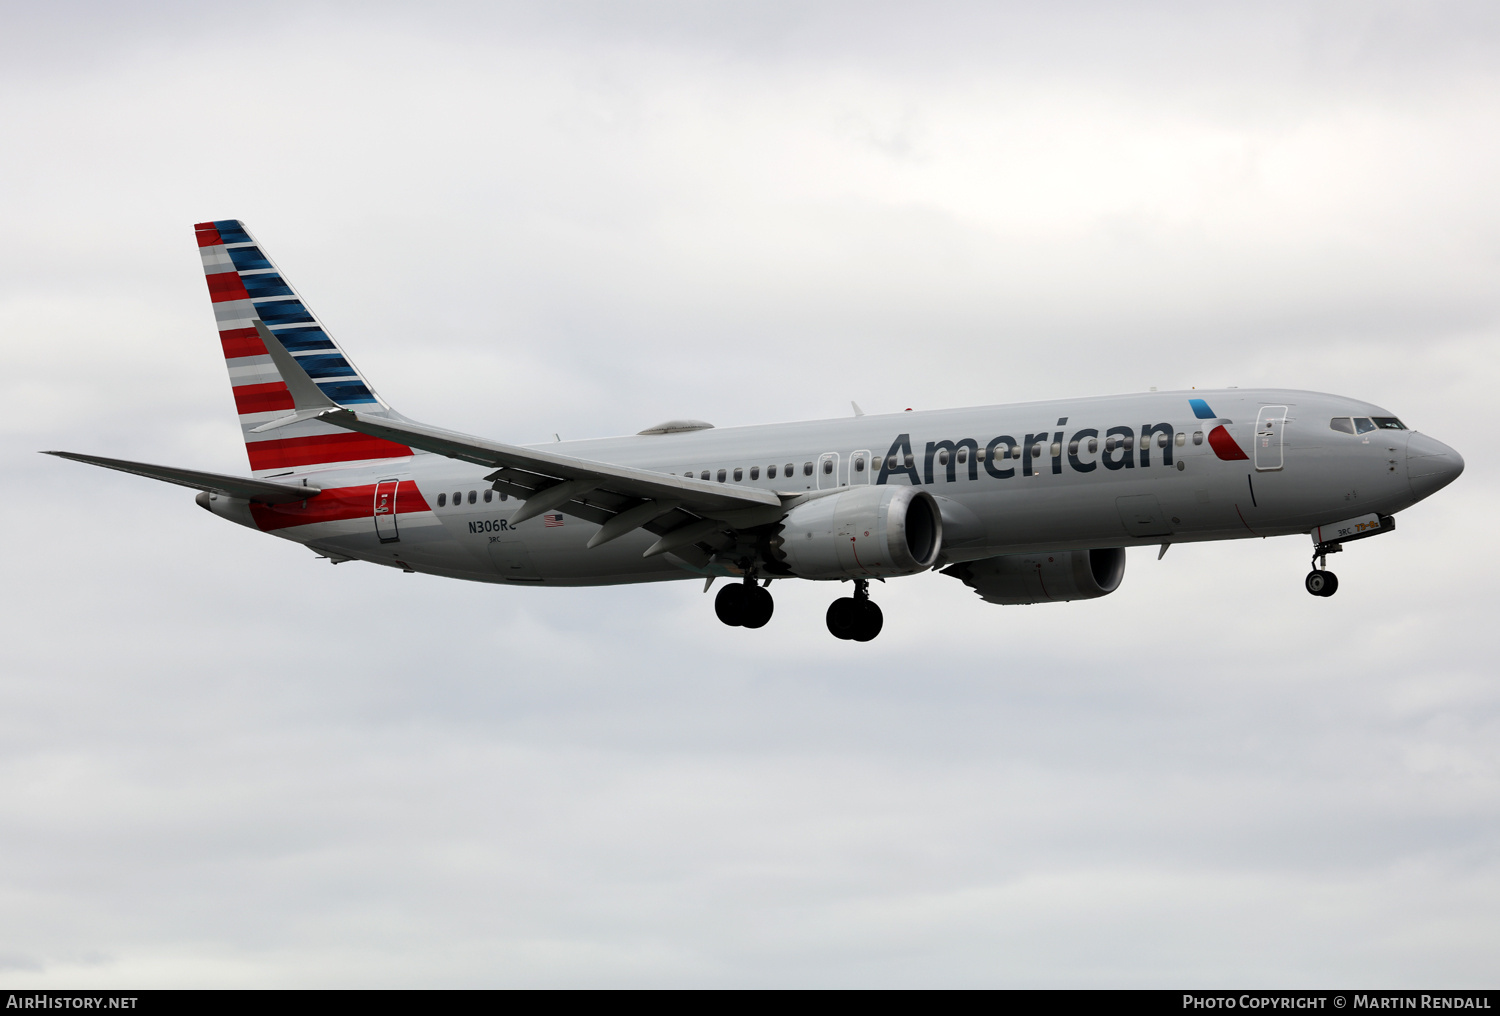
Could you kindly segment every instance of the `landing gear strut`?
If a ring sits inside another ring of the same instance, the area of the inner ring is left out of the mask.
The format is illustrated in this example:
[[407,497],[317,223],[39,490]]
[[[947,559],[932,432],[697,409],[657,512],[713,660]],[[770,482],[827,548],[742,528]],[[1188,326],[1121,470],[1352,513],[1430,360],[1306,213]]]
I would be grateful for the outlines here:
[[766,588],[756,585],[753,577],[747,575],[743,583],[726,585],[715,598],[715,610],[718,617],[725,625],[759,628],[767,624],[771,618],[774,610],[774,599]]
[[[1305,579],[1305,587],[1310,594],[1318,596],[1332,596],[1338,588],[1337,576],[1326,570],[1326,558],[1328,554],[1341,552],[1347,543],[1393,532],[1395,528],[1395,518],[1390,515],[1375,513],[1337,523],[1315,527],[1312,531],[1314,546],[1312,558],[1312,570]],[[1324,539],[1332,535],[1335,539]]]
[[1326,555],[1342,551],[1342,546],[1336,543],[1323,543],[1315,548],[1312,559],[1312,569],[1305,578],[1305,587],[1311,595],[1326,597],[1334,595],[1338,587],[1338,580],[1336,574],[1326,570]]
[[855,596],[837,599],[828,608],[826,620],[830,633],[840,639],[867,642],[875,638],[883,628],[883,615],[878,605],[869,600],[868,583],[865,579],[855,579]]

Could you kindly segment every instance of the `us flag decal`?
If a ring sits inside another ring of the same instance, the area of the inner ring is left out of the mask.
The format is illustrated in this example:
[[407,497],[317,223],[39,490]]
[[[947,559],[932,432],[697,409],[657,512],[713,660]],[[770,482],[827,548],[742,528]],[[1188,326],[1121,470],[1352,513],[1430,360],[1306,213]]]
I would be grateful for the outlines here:
[[543,515],[544,527],[561,527],[564,523],[564,516],[559,513],[549,513]]

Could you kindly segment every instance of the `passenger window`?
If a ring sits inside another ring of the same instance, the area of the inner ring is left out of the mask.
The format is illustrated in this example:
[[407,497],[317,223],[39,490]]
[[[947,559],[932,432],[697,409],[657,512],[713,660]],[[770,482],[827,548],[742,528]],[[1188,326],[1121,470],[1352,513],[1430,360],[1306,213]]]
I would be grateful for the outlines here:
[[1157,446],[1160,448],[1165,448],[1168,443],[1168,437],[1165,433],[1159,432],[1157,434]]
[[703,470],[700,475],[700,479],[707,482],[710,478],[710,472],[707,470]]
[[1354,435],[1353,421],[1349,418],[1333,418],[1330,422],[1330,429],[1337,432],[1349,435]]
[[949,460],[949,453],[946,449],[938,451],[937,459],[939,464],[946,465]]
[[1149,447],[1149,435],[1145,435],[1143,434],[1140,439],[1140,444],[1139,446],[1141,450],[1147,450]]
[[689,470],[682,474],[687,478],[691,479],[694,475],[693,471]]
[[831,474],[833,471],[833,461],[831,458],[823,460],[822,467],[823,474]]
[[1060,442],[1053,442],[1050,446],[1050,454],[1054,457],[1061,455],[1061,446]]
[[483,496],[485,503],[492,503],[494,492],[492,488],[485,490]]
[[1074,440],[1069,443],[1069,454],[1072,456],[1076,456],[1079,449],[1079,441]]
[[717,472],[717,481],[721,483],[726,481],[726,469],[719,469]]
[[1200,430],[1195,432],[1194,431],[1193,440],[1194,445],[1202,445],[1204,438],[1203,432]]
[[446,504],[447,497],[446,493],[440,493],[437,498],[437,507],[444,507]]
[[907,453],[904,458],[904,463],[907,468],[914,468],[914,457],[911,453]]
[[1186,434],[1182,432],[1176,433],[1175,442],[1176,446],[1181,447],[1185,446],[1186,440]]
[[854,461],[854,467],[857,472],[863,472],[865,468],[865,461],[863,456],[857,456]]
[[1117,437],[1111,436],[1106,438],[1105,445],[1105,450],[1108,452],[1112,452],[1115,450],[1117,442]]
[[743,480],[743,468],[737,466],[733,471],[733,477],[736,482],[739,482]]
[[462,502],[462,491],[458,492],[453,492],[452,498],[454,506],[459,506]]
[[968,447],[962,447],[958,449],[956,456],[958,463],[962,464],[968,461]]
[[503,502],[508,499],[508,493],[504,492],[500,492],[500,500]]
[[472,505],[473,504],[477,503],[477,493],[474,489],[468,492],[468,503]]
[[804,463],[803,472],[804,476],[811,476],[813,473],[813,464],[810,460]]
[[1407,429],[1399,419],[1394,417],[1376,417],[1372,419],[1378,429],[1384,429],[1403,430]]
[[760,468],[757,466],[750,468],[750,479],[753,481],[759,479],[760,473]]
[[1371,432],[1375,430],[1375,426],[1372,420],[1368,418],[1354,418],[1354,422],[1357,434],[1363,434]]
[[1088,451],[1092,454],[1098,452],[1098,442],[1097,438],[1090,438],[1088,445]]
[[767,479],[775,479],[777,476],[777,467],[774,463],[767,467]]

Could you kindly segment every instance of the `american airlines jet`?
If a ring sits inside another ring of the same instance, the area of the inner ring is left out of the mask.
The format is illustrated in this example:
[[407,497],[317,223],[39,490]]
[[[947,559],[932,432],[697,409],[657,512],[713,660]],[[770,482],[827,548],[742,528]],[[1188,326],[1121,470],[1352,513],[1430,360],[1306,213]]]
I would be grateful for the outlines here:
[[1373,404],[1339,396],[1281,389],[1167,392],[881,415],[796,423],[721,429],[697,420],[670,420],[629,436],[531,446],[512,445],[414,422],[384,402],[241,221],[222,219],[195,228],[252,475],[245,478],[65,452],[52,454],[198,489],[197,504],[229,522],[300,543],[335,564],[355,560],[457,578],[518,585],[593,585],[677,579],[729,577],[714,604],[723,623],[759,629],[773,616],[772,580],[851,581],[854,595],[835,598],[825,618],[832,635],[867,642],[882,630],[882,612],[870,598],[870,581],[940,571],[997,605],[1099,598],[1120,587],[1128,547],[1299,534],[1311,536],[1313,565],[1304,585],[1315,596],[1331,596],[1338,584],[1325,559],[1349,542],[1392,532],[1396,513],[1451,483],[1464,470],[1461,455]]

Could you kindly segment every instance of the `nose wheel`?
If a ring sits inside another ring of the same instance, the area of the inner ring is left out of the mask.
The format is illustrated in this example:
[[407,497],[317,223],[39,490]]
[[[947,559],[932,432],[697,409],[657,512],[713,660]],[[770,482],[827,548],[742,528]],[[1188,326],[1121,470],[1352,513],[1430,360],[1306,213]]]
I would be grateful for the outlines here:
[[774,600],[768,589],[755,584],[753,578],[747,577],[744,583],[727,585],[720,591],[715,600],[716,615],[726,625],[760,629],[768,623],[774,611]]
[[1310,594],[1324,597],[1331,596],[1337,591],[1338,585],[1337,575],[1329,571],[1314,569],[1307,574],[1305,581],[1305,587]]
[[840,639],[867,642],[875,638],[883,628],[883,614],[880,608],[868,598],[868,583],[864,580],[856,580],[855,596],[837,599],[829,607],[826,616],[827,625],[831,634]]
[[1338,580],[1336,574],[1326,570],[1326,557],[1328,553],[1340,552],[1344,548],[1337,543],[1319,544],[1314,551],[1312,561],[1312,569],[1305,578],[1304,586],[1310,595],[1328,597],[1334,595],[1338,588]]

